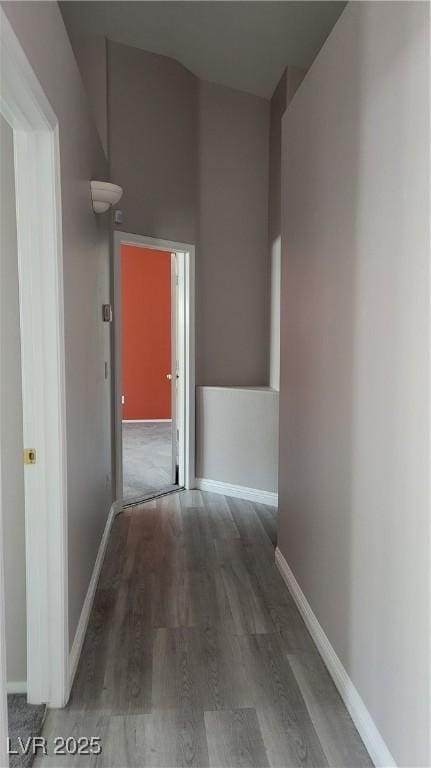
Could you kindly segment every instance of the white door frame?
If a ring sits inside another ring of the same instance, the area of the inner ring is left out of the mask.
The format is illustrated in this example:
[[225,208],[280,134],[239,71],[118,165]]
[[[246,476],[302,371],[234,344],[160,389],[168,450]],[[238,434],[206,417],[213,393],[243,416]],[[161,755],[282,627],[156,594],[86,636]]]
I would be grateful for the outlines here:
[[178,268],[179,326],[182,333],[183,345],[179,344],[180,383],[184,385],[184,395],[181,399],[183,403],[184,413],[179,423],[183,425],[179,437],[179,453],[180,485],[188,489],[195,488],[195,246],[188,244],[138,235],[115,230],[114,235],[114,293],[113,297],[114,307],[114,405],[115,409],[114,428],[115,452],[115,479],[116,499],[122,502],[123,475],[122,470],[122,419],[121,388],[121,286],[120,249],[121,245],[132,245],[178,253]]
[[[4,579],[4,566],[3,545],[0,548],[0,766],[9,767],[9,761],[7,751],[8,723],[7,698],[6,650],[5,623],[5,602]],[[1,495],[2,484],[1,469],[0,464],[0,542],[4,542]],[[0,412],[0,430],[2,415]]]
[[23,446],[36,449],[36,465],[26,465],[24,474],[25,490],[26,578],[27,610],[27,695],[30,703],[46,702],[49,706],[60,707],[66,705],[68,694],[67,512],[65,369],[64,343],[62,226],[58,121],[4,12],[0,9],[1,78],[0,83],[0,111],[13,130],[17,220],[23,410]]
[[[179,457],[184,455],[179,449],[178,435],[184,431],[178,428],[179,423],[178,402],[183,404],[184,400],[183,379],[184,381],[184,362],[183,357],[179,358],[178,341],[177,337],[178,333],[179,317],[178,312],[178,287],[179,279],[177,259],[177,252],[171,252],[170,257],[170,273],[171,283],[170,287],[171,303],[171,356],[169,369],[171,378],[171,436],[172,440],[171,453],[171,484],[178,483],[184,485],[184,467],[180,466],[179,477],[177,477],[177,462],[180,460],[180,464],[185,464]],[[182,399],[177,398],[180,391]],[[182,411],[179,418],[183,418]],[[179,370],[179,365],[181,368],[181,373]],[[181,375],[178,379],[179,372]]]

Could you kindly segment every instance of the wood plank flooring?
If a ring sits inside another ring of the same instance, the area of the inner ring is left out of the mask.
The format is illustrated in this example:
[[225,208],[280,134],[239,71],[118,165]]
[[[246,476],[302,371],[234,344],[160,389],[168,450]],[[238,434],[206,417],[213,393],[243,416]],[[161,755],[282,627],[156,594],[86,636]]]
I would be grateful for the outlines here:
[[38,758],[37,766],[95,766],[99,768],[175,768],[185,766],[228,768],[300,766],[359,768],[372,765],[365,748],[323,664],[273,561],[276,532],[275,510],[262,505],[192,490],[170,495],[124,511],[115,520],[70,701],[67,709],[49,711],[44,733],[50,744],[55,736],[99,736],[102,740],[101,755]]

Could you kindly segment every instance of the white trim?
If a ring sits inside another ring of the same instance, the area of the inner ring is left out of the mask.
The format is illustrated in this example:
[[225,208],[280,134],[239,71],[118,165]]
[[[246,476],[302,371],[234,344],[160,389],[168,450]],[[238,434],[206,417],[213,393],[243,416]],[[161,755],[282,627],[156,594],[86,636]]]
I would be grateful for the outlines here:
[[6,686],[7,694],[27,694],[27,681],[9,681]]
[[182,448],[179,463],[181,485],[188,489],[195,488],[195,249],[194,245],[137,235],[116,230],[114,233],[113,262],[114,288],[113,302],[114,308],[113,333],[114,337],[114,398],[115,484],[115,497],[122,503],[122,411],[121,394],[121,278],[119,254],[121,244],[138,246],[177,253],[179,257],[179,275],[180,303],[184,309],[184,355],[183,368],[184,372],[185,414],[183,421],[183,435],[180,434],[179,444]]
[[[180,299],[183,294],[184,261],[177,252],[171,252],[171,319],[171,362],[170,369],[172,377],[171,396],[171,475],[170,480],[172,484],[177,482],[180,486],[184,486],[184,343],[184,316],[182,303]],[[177,463],[178,465],[178,478],[177,475]]]
[[350,714],[375,766],[395,766],[396,764],[371,715],[330,642],[308,602],[287,562],[277,546],[275,554],[276,565],[292,596],[327,668]]
[[184,465],[184,488],[189,489],[195,488],[195,403],[196,399],[195,384],[195,250],[193,246],[188,251],[184,251],[183,265],[184,269],[180,274],[181,285],[184,292],[182,305],[184,314],[185,331],[184,346],[184,357],[183,361],[184,369],[184,434],[180,441],[183,445],[185,458]]
[[[4,563],[3,549],[0,550],[0,766],[9,767],[9,758],[7,752],[8,725],[7,692],[6,648],[5,625],[5,599],[4,576]],[[2,493],[1,462],[0,464],[0,547],[4,546],[3,526]],[[0,424],[1,426],[2,414],[0,410]]]
[[172,419],[123,419],[122,422],[123,424],[134,423],[171,423]]
[[197,388],[201,389],[210,390],[217,390],[238,392],[239,391],[267,393],[271,394],[275,393],[279,394],[279,390],[265,385],[259,386],[242,386],[220,385],[197,385]]
[[69,656],[69,696],[72,687],[84,641],[93,604],[98,582],[106,551],[112,524],[117,513],[121,508],[116,501],[111,506],[99,547],[91,578],[81,612],[80,617],[71,649]]
[[271,506],[278,507],[278,495],[277,493],[233,484],[204,478],[196,478],[195,487],[203,491],[221,494]]
[[59,707],[65,705],[67,692],[68,620],[67,597],[67,502],[64,335],[63,312],[63,267],[61,222],[60,157],[57,119],[2,9],[0,15],[0,42],[2,50],[2,66],[0,111],[13,129],[17,210],[18,262],[20,303],[24,446],[37,449],[37,464],[25,466],[26,568],[27,612],[27,658],[28,698],[30,703],[46,703]]

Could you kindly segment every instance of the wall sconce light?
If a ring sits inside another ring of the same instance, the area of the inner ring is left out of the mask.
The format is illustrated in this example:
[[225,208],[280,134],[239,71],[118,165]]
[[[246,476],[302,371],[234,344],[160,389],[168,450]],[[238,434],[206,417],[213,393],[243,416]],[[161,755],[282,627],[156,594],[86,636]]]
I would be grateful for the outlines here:
[[98,181],[92,180],[90,183],[93,208],[95,213],[103,213],[107,211],[109,207],[116,204],[121,198],[124,190],[119,186],[108,182]]

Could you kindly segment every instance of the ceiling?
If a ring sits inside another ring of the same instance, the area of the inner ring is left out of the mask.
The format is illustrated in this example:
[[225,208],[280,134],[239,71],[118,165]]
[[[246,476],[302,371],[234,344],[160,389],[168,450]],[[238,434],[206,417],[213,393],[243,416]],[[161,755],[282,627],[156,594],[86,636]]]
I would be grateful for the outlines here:
[[92,1],[84,2],[78,1],[59,3],[73,46],[78,45],[82,38],[103,35],[112,40],[175,58],[200,78],[265,97],[270,98],[286,64],[308,69],[345,6],[344,2],[309,1],[297,2],[279,1],[251,2],[244,0],[237,2],[223,1],[202,2],[198,0],[167,2]]

